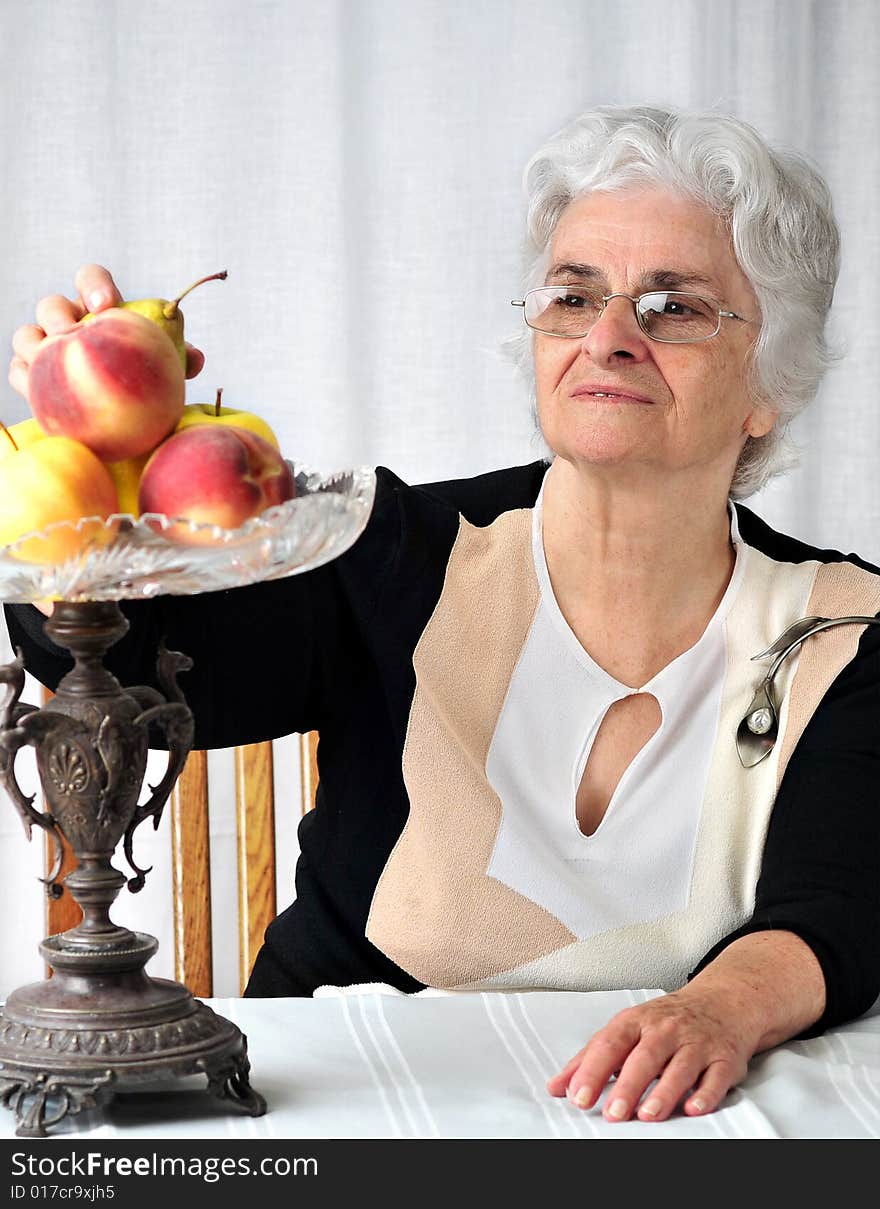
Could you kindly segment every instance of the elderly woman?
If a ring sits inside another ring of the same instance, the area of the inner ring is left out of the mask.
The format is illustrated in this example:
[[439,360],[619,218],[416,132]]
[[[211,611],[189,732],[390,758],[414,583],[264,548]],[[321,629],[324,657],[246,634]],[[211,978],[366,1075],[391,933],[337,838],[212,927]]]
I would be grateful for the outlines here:
[[[838,238],[825,184],[801,158],[772,150],[748,127],[729,118],[646,109],[599,109],[580,118],[539,152],[526,171],[536,261],[522,305],[547,462],[416,488],[380,467],[375,507],[362,538],[339,560],[306,575],[213,595],[124,605],[132,627],[107,661],[126,683],[148,681],[159,635],[196,660],[185,687],[196,718],[196,745],[208,748],[318,728],[321,778],[316,809],[301,823],[295,902],[269,927],[247,994],[310,995],[318,985],[384,981],[404,990],[663,988],[667,993],[618,1014],[549,1082],[548,1091],[588,1109],[617,1074],[603,1111],[609,1120],[662,1121],[681,1104],[688,1115],[714,1111],[758,1051],[860,1015],[880,991],[878,895],[878,677],[880,572],[854,557],[815,549],[773,531],[739,503],[779,468],[789,419],[813,395],[828,358],[823,332],[836,278]],[[77,302],[48,298],[15,337],[11,383],[26,393],[28,365],[41,338],[120,298],[106,270],[82,268]],[[10,630],[33,672],[52,686],[64,669],[31,608],[9,609]],[[778,654],[802,637],[762,689],[769,664],[753,661],[801,618],[856,616],[856,621],[783,638]]]

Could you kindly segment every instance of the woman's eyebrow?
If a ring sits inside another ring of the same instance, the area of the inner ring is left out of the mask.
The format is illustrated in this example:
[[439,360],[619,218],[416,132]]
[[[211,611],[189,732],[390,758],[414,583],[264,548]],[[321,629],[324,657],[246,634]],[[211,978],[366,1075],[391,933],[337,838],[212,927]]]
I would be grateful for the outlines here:
[[[718,289],[718,283],[712,278],[699,271],[686,269],[661,268],[644,272],[638,280],[636,288],[643,292],[655,289],[681,290],[706,288],[715,293]],[[577,262],[559,262],[550,267],[545,280],[548,285],[562,279],[569,280],[574,278],[587,282],[606,281],[605,272],[596,266]]]
[[587,281],[592,281],[604,279],[602,271],[595,266],[574,262],[562,262],[552,265],[545,278],[548,284],[554,279],[575,277]]
[[716,292],[719,286],[714,279],[703,274],[692,270],[661,269],[644,274],[640,281],[640,289],[662,289],[683,290],[689,287],[708,288]]

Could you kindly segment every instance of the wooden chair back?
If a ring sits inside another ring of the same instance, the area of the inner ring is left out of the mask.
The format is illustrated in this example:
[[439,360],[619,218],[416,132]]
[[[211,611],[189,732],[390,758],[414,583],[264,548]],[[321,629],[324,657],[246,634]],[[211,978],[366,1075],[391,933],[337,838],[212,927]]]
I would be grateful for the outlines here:
[[[209,808],[207,752],[192,751],[171,796],[172,874],[175,976],[199,997],[213,994],[209,835]],[[243,992],[268,925],[276,914],[274,767],[271,741],[237,747],[234,751],[237,845],[240,988]],[[313,808],[317,780],[317,732],[299,735],[301,770],[301,813]]]
[[[175,977],[198,997],[209,997],[213,994],[208,770],[207,751],[193,750],[170,797],[172,880]],[[262,742],[234,749],[238,867],[239,933],[239,980],[243,992],[267,926],[276,915],[274,767],[272,742]],[[301,813],[313,808],[317,780],[317,732],[299,736],[301,769]],[[47,899],[46,923],[49,936],[79,924],[82,912],[67,892],[57,900]],[[75,859],[65,842],[62,878],[75,867]],[[51,866],[50,844],[46,844],[46,870]]]

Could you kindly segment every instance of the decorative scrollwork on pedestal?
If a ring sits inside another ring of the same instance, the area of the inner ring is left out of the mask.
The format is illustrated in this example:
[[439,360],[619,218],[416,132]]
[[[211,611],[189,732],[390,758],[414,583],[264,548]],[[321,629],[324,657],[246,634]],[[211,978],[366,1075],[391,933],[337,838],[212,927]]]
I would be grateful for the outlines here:
[[133,859],[133,837],[135,829],[146,819],[152,817],[154,829],[158,828],[164,807],[173,786],[182,771],[193,742],[194,720],[177,683],[178,673],[192,668],[192,660],[184,654],[168,650],[161,644],[158,657],[158,677],[167,699],[146,709],[135,718],[134,723],[144,728],[157,724],[164,731],[169,753],[168,767],[157,786],[150,786],[151,796],[147,802],[138,807],[124,836],[124,850],[126,858],[136,876],[128,881],[128,889],[135,894],[143,887],[147,870],[140,869]]
[[27,1025],[14,1021],[0,1019],[0,1041],[4,1046],[43,1050],[50,1054],[71,1054],[121,1056],[159,1052],[168,1053],[178,1048],[183,1048],[216,1034],[216,1017],[206,1008],[202,1007],[188,1016],[157,1025],[114,1029],[93,1030],[69,1028],[45,1028]]
[[14,1111],[18,1125],[16,1135],[21,1137],[42,1138],[47,1136],[46,1130],[67,1116],[96,1106],[107,1097],[115,1077],[111,1070],[98,1077],[69,1075],[59,1076],[40,1072],[30,1073],[9,1071],[0,1066],[0,1103]]
[[17,649],[15,661],[0,668],[0,683],[6,686],[0,710],[0,782],[6,790],[22,820],[28,840],[32,837],[32,825],[36,824],[46,831],[52,842],[54,858],[48,877],[41,879],[51,898],[59,898],[63,889],[56,883],[64,860],[60,831],[52,814],[36,810],[33,805],[36,794],[26,795],[20,787],[15,774],[15,760],[18,749],[29,741],[22,724],[43,712],[31,707],[22,707],[18,701],[26,680],[22,652]]
[[67,795],[84,791],[88,785],[89,779],[88,762],[82,750],[75,742],[61,741],[54,748],[47,763],[49,776],[59,793]]
[[208,1093],[222,1100],[229,1100],[252,1116],[262,1116],[266,1111],[266,1100],[250,1086],[249,1078],[250,1066],[246,1052],[246,1037],[243,1037],[244,1048],[238,1056],[230,1059],[217,1066],[203,1060],[199,1064],[208,1076]]

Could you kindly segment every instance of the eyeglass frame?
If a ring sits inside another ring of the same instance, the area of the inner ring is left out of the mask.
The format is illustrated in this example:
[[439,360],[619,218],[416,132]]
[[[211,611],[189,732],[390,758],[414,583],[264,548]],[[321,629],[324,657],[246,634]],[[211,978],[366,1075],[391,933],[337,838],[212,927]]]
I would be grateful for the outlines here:
[[708,299],[701,295],[687,291],[656,289],[647,291],[637,296],[632,296],[622,292],[616,292],[609,295],[598,295],[603,305],[598,317],[585,332],[577,334],[568,334],[544,331],[531,325],[525,314],[526,301],[530,295],[544,290],[569,288],[574,289],[585,288],[575,284],[563,285],[546,285],[528,290],[522,300],[511,300],[511,305],[523,308],[524,321],[531,330],[558,338],[569,339],[585,339],[602,317],[609,301],[617,297],[624,297],[633,303],[635,318],[640,329],[650,340],[663,343],[684,344],[702,343],[714,337],[721,331],[721,318],[733,318],[745,323],[755,322],[732,311],[713,305],[717,312],[717,325],[714,331],[708,335],[697,339],[679,340],[672,340],[652,335],[645,326],[638,304],[643,298],[658,294],[673,294],[678,296],[696,298],[704,303],[712,304],[712,300]]

